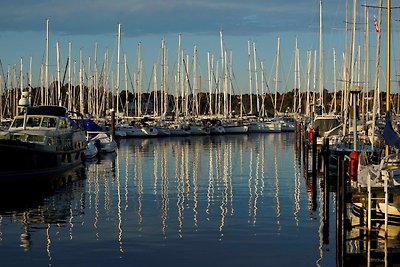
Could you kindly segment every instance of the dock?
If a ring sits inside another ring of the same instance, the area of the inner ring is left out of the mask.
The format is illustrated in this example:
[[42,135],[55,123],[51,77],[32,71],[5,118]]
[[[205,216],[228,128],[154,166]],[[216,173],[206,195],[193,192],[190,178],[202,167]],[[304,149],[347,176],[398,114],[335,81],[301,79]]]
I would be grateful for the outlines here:
[[[335,164],[332,164],[332,157],[329,147],[329,140],[325,139],[322,146],[318,146],[316,140],[317,134],[310,134],[302,123],[298,122],[296,133],[296,145],[301,151],[307,183],[312,194],[312,209],[316,210],[318,205],[323,205],[323,220],[324,224],[323,239],[325,244],[329,243],[329,208],[330,200],[333,194],[335,200],[333,204],[336,212],[335,238],[336,244],[336,266],[400,266],[400,222],[393,222],[391,216],[376,216],[378,204],[387,209],[389,204],[400,203],[400,186],[365,187],[360,187],[349,172],[350,159],[348,155],[340,155],[334,160]],[[320,188],[322,194],[321,203],[317,203],[317,188]],[[353,215],[357,209],[354,207],[360,207],[358,216]]]

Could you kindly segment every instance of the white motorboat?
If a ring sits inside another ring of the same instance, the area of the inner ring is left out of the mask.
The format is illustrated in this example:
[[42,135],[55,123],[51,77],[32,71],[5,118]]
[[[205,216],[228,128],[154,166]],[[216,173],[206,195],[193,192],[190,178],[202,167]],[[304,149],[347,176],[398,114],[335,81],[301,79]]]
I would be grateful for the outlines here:
[[95,134],[97,134],[95,136],[89,139],[89,143],[93,142],[96,147],[98,148],[99,152],[111,153],[116,151],[117,145],[116,141],[113,139],[111,135],[105,132],[87,132],[88,136]]

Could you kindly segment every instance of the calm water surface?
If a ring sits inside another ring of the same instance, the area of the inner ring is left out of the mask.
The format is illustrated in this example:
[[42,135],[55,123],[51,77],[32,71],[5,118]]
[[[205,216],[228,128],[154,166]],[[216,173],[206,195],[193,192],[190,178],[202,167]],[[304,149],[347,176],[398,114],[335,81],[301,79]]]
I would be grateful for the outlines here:
[[0,266],[263,266],[335,266],[334,208],[332,208],[329,244],[322,244],[321,204],[314,211],[300,159],[295,150],[295,134],[273,134],[146,139],[133,139],[121,140],[116,154],[88,163],[84,167],[43,185],[32,186],[22,191],[20,184],[2,196],[0,207]]

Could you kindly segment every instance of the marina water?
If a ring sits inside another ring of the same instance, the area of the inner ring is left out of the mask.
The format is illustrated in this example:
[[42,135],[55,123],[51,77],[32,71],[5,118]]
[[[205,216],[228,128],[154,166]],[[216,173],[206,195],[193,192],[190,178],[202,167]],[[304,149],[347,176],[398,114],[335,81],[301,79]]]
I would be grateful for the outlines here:
[[[331,203],[329,242],[323,242],[322,206],[313,207],[310,187],[305,177],[301,157],[296,150],[294,133],[262,134],[123,139],[119,141],[117,153],[104,156],[87,163],[82,167],[62,176],[50,179],[45,185],[15,185],[11,194],[10,188],[4,189],[0,206],[0,256],[1,266],[263,266],[335,266],[335,209]],[[317,200],[322,193],[318,188]]]

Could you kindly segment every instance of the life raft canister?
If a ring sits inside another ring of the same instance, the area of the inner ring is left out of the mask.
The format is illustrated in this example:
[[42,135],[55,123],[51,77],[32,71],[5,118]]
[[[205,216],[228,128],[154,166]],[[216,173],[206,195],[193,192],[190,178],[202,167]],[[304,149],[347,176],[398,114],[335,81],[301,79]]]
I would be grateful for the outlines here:
[[349,156],[350,158],[349,169],[349,173],[350,177],[353,181],[357,181],[358,171],[358,163],[359,153],[356,151],[352,151]]

